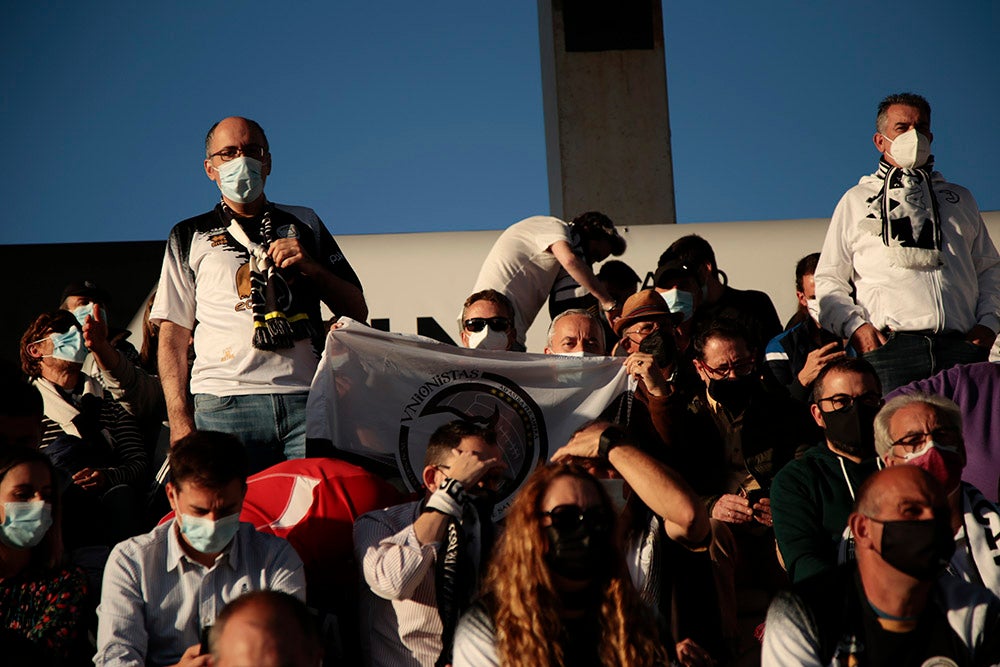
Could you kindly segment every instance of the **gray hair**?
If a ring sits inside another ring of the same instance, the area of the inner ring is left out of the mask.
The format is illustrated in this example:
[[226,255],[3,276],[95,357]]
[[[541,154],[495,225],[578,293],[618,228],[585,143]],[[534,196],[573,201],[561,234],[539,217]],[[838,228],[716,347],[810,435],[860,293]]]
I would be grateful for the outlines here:
[[594,322],[599,333],[599,338],[602,349],[606,352],[606,344],[604,330],[602,322],[593,313],[586,309],[576,308],[569,309],[558,314],[554,317],[548,329],[546,341],[549,347],[552,347],[556,323],[566,316],[581,316],[589,318],[593,322]]
[[877,110],[876,125],[876,129],[879,133],[883,133],[885,129],[887,121],[887,113],[890,106],[897,104],[913,107],[919,110],[929,124],[931,117],[931,108],[929,103],[922,95],[906,92],[887,95],[879,104]]
[[914,393],[898,395],[888,401],[876,415],[874,425],[875,447],[879,457],[884,459],[890,450],[893,441],[890,433],[889,424],[894,414],[903,408],[916,403],[924,403],[933,407],[938,417],[945,425],[955,429],[962,438],[962,415],[961,410],[957,404],[951,400],[939,395],[923,393]]

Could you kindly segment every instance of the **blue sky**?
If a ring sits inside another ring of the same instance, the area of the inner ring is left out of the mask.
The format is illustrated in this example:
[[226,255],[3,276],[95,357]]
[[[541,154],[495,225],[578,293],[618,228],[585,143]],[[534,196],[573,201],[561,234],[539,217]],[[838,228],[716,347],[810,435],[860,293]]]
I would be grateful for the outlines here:
[[[5,165],[0,183],[0,244],[164,239],[174,222],[211,208],[219,194],[202,170],[204,133],[219,118],[236,113],[257,119],[268,131],[275,167],[266,189],[271,200],[313,207],[335,234],[500,229],[528,215],[548,212],[536,2],[528,0],[493,2],[342,2],[8,3],[0,29],[0,124]],[[972,189],[984,211],[1000,209],[1000,37],[1000,8],[992,1],[879,3],[724,0],[705,2],[663,0],[677,214],[683,223],[829,216],[841,193],[874,167],[873,119],[876,102],[889,91],[912,90],[927,95],[933,106],[936,164],[948,179]]]

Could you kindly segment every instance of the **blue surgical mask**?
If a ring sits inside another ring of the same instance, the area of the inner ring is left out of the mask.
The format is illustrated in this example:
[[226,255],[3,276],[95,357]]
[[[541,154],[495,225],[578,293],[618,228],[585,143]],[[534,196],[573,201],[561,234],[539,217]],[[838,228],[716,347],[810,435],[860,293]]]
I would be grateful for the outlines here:
[[253,158],[243,156],[221,164],[217,167],[213,167],[219,175],[218,186],[225,197],[235,202],[243,204],[255,201],[263,192],[264,182],[262,174],[263,166],[262,162]]
[[197,517],[185,514],[181,514],[180,532],[184,535],[189,544],[197,551],[207,554],[213,554],[221,552],[234,538],[239,528],[239,513],[234,513],[214,521],[203,517]]
[[[72,310],[72,312],[81,326],[85,323],[86,317],[94,315],[95,307],[95,303],[90,303],[78,307]],[[107,321],[107,316],[106,309],[102,306],[99,313],[101,321]]]
[[[53,353],[45,356],[81,364],[86,358],[88,351],[84,344],[82,332],[78,327],[72,326],[69,330],[64,333],[52,333],[48,337],[53,343]],[[44,338],[32,343],[38,343],[44,341]]]
[[4,520],[0,528],[0,542],[10,547],[21,549],[31,548],[40,543],[53,523],[51,504],[39,500],[23,502],[7,502],[3,503],[4,511]]
[[683,321],[688,321],[693,317],[694,311],[694,296],[689,292],[675,288],[672,288],[668,290],[660,293],[671,313],[682,313],[683,317]]

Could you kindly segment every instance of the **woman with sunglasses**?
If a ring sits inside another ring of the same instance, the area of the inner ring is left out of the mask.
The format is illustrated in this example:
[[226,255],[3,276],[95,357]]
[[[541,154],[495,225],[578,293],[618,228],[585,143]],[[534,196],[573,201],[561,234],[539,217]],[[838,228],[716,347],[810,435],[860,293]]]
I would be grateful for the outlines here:
[[668,659],[649,612],[632,585],[616,537],[614,513],[608,496],[598,481],[578,465],[554,463],[537,469],[510,507],[505,527],[484,582],[484,597],[463,617],[455,637],[453,667],[566,665],[576,667],[603,666],[640,666],[666,664]]
[[4,665],[35,665],[64,664],[75,650],[83,647],[78,643],[84,615],[81,611],[87,590],[84,574],[76,569],[66,569],[60,566],[62,554],[60,504],[55,488],[53,467],[46,456],[37,450],[20,446],[9,446],[0,450],[0,644]]

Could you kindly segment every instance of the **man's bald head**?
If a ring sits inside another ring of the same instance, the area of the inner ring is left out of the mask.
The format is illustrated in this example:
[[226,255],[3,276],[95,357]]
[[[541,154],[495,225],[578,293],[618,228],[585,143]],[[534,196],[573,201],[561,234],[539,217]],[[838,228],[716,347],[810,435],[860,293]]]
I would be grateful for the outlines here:
[[211,631],[210,642],[213,667],[318,667],[322,661],[323,653],[315,621],[301,601],[286,593],[275,591],[256,591],[244,595],[230,603],[221,613]]
[[212,125],[207,134],[205,139],[206,157],[210,156],[212,151],[212,141],[216,131],[222,124],[244,124],[249,127],[252,131],[259,134],[259,139],[261,144],[265,149],[269,149],[269,146],[266,135],[260,124],[253,120],[245,117],[234,116],[225,118]]
[[885,513],[897,511],[900,503],[915,497],[924,497],[931,507],[936,508],[946,507],[944,496],[937,481],[923,470],[915,466],[894,466],[880,471],[870,476],[862,485],[858,492],[857,512],[869,517],[882,518]]

